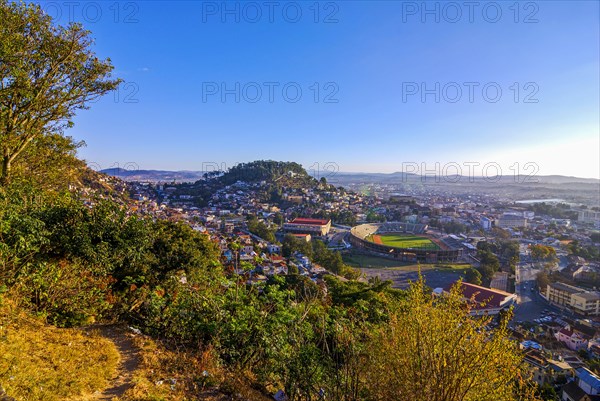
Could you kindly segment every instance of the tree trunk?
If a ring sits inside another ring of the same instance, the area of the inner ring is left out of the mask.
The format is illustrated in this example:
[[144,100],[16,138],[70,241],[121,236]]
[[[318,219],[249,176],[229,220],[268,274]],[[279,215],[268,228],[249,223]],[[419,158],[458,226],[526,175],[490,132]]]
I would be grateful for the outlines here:
[[8,184],[11,166],[11,160],[10,156],[6,155],[2,157],[2,172],[0,178],[0,186],[4,187]]

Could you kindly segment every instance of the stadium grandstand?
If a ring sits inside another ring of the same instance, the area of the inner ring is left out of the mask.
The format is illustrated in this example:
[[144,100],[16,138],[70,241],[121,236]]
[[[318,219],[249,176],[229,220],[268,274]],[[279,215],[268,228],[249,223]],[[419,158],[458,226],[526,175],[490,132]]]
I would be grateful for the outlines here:
[[427,225],[398,222],[388,222],[384,223],[378,223],[364,224],[353,227],[350,231],[349,243],[357,250],[366,253],[406,262],[435,263],[444,263],[457,262],[462,254],[462,247],[457,246],[453,238],[438,238],[426,233]]
[[420,234],[424,234],[428,226],[423,224],[418,224],[399,222],[387,222],[381,224],[377,230],[379,234],[384,233],[403,233]]

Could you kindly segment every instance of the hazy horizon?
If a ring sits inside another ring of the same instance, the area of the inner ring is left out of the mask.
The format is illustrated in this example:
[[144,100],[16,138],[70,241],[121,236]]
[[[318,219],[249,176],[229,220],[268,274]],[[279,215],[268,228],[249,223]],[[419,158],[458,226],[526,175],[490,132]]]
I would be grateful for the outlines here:
[[[158,172],[191,173],[198,173],[210,171],[214,171],[215,164],[206,165],[204,169],[200,168],[182,169],[145,168],[145,166],[141,166],[134,162],[129,162],[118,166],[115,164],[106,168],[94,162],[89,162],[88,166],[97,171],[115,169],[119,168],[128,171],[154,171]],[[385,174],[389,175],[407,173],[405,174],[425,175],[432,176],[434,169],[426,171],[427,174],[422,174],[421,169],[415,172],[398,170],[390,171],[349,171],[341,170],[330,170],[336,174]],[[558,176],[566,178],[571,178],[591,180],[596,180],[600,181],[599,177],[588,177],[559,174],[538,174],[540,173],[531,176]],[[491,177],[492,175],[487,176],[480,173],[468,174],[466,167],[463,174],[457,174],[467,177],[483,178],[484,177]],[[313,163],[313,169],[299,162],[306,169],[309,174],[313,175],[317,171]],[[502,174],[502,176],[514,176],[515,174],[509,170],[506,174]],[[286,162],[296,162],[293,160],[275,160]],[[240,161],[239,163],[247,163],[255,160]],[[236,163],[225,166],[229,168],[238,163]],[[524,172],[520,175],[525,176],[529,175]],[[326,172],[322,168],[319,172]],[[448,176],[455,175],[448,172]],[[442,173],[443,169],[438,170],[438,172]],[[441,178],[444,175],[438,174]]]

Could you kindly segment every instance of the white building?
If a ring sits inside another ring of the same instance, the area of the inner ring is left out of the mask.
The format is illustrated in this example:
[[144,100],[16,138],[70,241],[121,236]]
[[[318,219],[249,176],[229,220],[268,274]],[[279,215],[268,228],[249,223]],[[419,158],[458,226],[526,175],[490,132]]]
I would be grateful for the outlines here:
[[527,227],[527,219],[521,215],[511,214],[504,214],[496,221],[496,225],[501,228],[512,228]]

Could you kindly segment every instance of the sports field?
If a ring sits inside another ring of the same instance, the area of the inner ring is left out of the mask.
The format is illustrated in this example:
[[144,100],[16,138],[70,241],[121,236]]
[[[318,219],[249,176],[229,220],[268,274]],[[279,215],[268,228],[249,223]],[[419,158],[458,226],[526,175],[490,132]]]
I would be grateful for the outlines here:
[[388,234],[373,234],[366,239],[375,243],[398,248],[416,248],[421,249],[440,250],[439,246],[426,237],[407,234],[392,233]]

